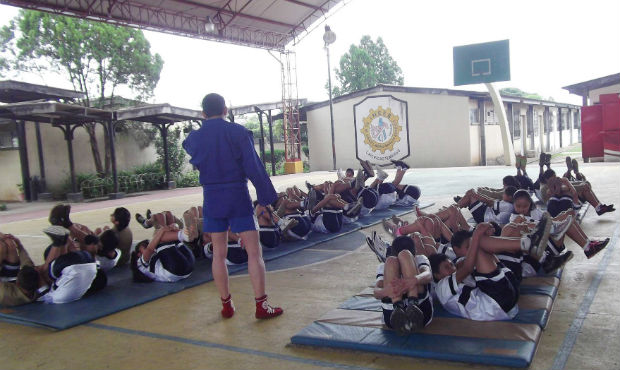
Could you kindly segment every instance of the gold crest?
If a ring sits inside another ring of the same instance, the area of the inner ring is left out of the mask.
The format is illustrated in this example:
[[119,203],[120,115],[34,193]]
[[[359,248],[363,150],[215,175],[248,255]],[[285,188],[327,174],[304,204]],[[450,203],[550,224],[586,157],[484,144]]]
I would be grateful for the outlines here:
[[399,123],[399,116],[393,113],[390,108],[385,109],[380,105],[376,110],[372,109],[369,110],[369,115],[363,118],[364,125],[360,131],[364,136],[364,143],[370,146],[373,152],[380,151],[383,155],[386,150],[394,151],[394,144],[401,140],[400,135],[402,127]]

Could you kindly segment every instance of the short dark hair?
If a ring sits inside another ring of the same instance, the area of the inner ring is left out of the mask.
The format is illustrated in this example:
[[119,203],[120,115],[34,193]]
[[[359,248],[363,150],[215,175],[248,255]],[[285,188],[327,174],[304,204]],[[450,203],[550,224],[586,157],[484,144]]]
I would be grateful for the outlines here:
[[152,279],[139,270],[138,265],[139,261],[137,260],[139,259],[138,255],[136,251],[133,251],[130,256],[130,267],[132,271],[132,275],[134,282],[144,282],[146,283],[153,282],[153,279]]
[[436,281],[434,275],[439,272],[439,267],[442,262],[449,260],[448,256],[442,253],[437,253],[439,254],[434,254],[429,257],[429,259],[431,270],[433,275],[433,279]]
[[90,234],[88,235],[86,235],[84,239],[84,244],[87,245],[97,244],[99,242],[99,238],[97,236]]
[[518,190],[516,187],[512,186],[507,186],[504,191],[505,194],[510,197],[513,197],[514,193]]
[[31,294],[32,294],[37,290],[39,282],[39,275],[33,266],[27,265],[21,267],[17,275],[16,283]]
[[118,231],[121,231],[127,227],[129,223],[131,218],[131,214],[130,213],[126,208],[122,207],[119,207],[114,210],[113,214],[114,218],[118,223],[117,227]]
[[463,243],[466,240],[472,237],[473,233],[472,231],[464,230],[459,230],[455,232],[454,232],[450,241],[453,248],[456,247],[460,247]]
[[542,177],[541,182],[545,184],[546,184],[547,180],[555,176],[556,176],[555,170],[549,169],[542,174]]
[[398,236],[393,240],[391,248],[392,254],[394,256],[398,256],[399,253],[404,250],[409,250],[415,256],[415,246],[414,242],[410,237],[406,236]]
[[521,198],[526,199],[530,202],[530,211],[534,209],[535,208],[535,204],[528,191],[524,189],[519,189],[521,190],[516,191],[513,196],[513,201],[517,202],[516,201]]
[[226,108],[225,102],[224,98],[220,95],[215,93],[210,93],[205,96],[202,101],[202,107],[203,111],[207,117],[212,117],[221,116]]
[[515,188],[519,188],[519,184],[517,179],[514,176],[510,175],[506,175],[502,180],[503,185],[506,186],[514,186]]
[[102,253],[106,253],[113,250],[117,247],[119,243],[119,239],[116,233],[112,230],[106,230],[101,234],[99,238],[102,246]]

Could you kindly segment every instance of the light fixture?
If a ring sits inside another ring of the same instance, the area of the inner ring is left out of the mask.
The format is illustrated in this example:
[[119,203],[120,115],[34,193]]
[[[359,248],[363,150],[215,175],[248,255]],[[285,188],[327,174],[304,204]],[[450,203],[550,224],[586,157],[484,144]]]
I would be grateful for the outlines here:
[[323,38],[326,47],[336,41],[336,35],[327,24],[325,27],[325,32],[323,36]]
[[205,31],[208,33],[212,33],[215,31],[216,27],[216,26],[213,22],[210,16],[207,16],[206,18],[205,27]]

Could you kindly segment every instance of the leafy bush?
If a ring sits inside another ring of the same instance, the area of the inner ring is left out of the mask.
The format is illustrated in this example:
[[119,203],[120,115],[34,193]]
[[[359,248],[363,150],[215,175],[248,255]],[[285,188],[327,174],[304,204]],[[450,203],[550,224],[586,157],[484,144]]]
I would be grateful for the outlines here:
[[184,187],[193,187],[200,186],[199,177],[199,172],[197,171],[188,171],[190,172],[178,174],[179,175],[177,179],[177,187],[183,188]]
[[302,151],[306,157],[309,157],[309,147],[306,145],[302,145]]
[[[279,163],[284,161],[285,157],[285,151],[280,149],[274,149],[274,159],[276,163]],[[271,163],[271,152],[269,151],[265,151],[265,162],[267,162]]]

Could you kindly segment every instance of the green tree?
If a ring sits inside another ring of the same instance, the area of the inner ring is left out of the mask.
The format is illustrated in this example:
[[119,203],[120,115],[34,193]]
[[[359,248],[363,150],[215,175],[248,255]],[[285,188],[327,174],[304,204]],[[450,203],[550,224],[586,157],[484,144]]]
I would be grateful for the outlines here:
[[[158,82],[163,65],[163,60],[158,54],[152,55],[150,51],[150,45],[140,30],[120,26],[28,10],[21,10],[19,15],[0,31],[2,59],[0,59],[0,68],[23,71],[50,71],[66,75],[76,91],[83,91],[87,96],[83,104],[90,107],[100,107],[107,97],[112,97],[120,86],[128,87],[141,101],[150,97]],[[94,162],[97,172],[101,174],[108,174],[110,170],[109,138],[106,131],[104,135],[105,165],[101,161],[98,142],[95,133],[96,123],[84,125],[89,135]]]
[[506,88],[504,88],[500,89],[500,94],[502,94],[516,96],[527,98],[540,100],[544,100],[544,98],[540,95],[536,93],[529,93],[522,90],[518,88],[510,87]]
[[[171,173],[182,172],[186,155],[185,150],[182,149],[180,145],[180,140],[182,129],[181,127],[176,127],[169,130],[167,136],[169,163],[169,168]],[[158,157],[156,163],[160,166],[162,170],[165,169],[164,143],[161,135],[157,135],[157,138],[155,142],[156,150]]]
[[375,43],[368,35],[362,37],[359,45],[351,45],[348,52],[341,57],[339,64],[340,68],[337,68],[335,72],[338,86],[334,87],[332,93],[336,96],[338,96],[382,84],[404,85],[404,77],[401,69],[396,62],[391,56],[381,37],[378,37]]

